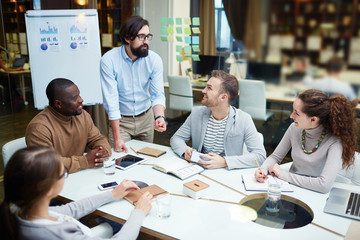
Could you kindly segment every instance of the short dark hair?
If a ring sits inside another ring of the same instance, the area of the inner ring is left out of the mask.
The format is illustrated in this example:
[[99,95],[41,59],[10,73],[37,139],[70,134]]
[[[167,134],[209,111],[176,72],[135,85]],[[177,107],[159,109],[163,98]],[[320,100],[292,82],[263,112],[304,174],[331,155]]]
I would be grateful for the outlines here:
[[213,70],[211,73],[211,77],[214,77],[219,79],[222,81],[221,86],[221,91],[227,93],[229,96],[229,104],[238,96],[239,92],[239,83],[236,77],[225,72],[221,70]]
[[128,44],[125,39],[127,39],[134,40],[136,36],[143,26],[147,25],[148,26],[149,26],[149,22],[141,17],[139,16],[133,16],[129,18],[126,21],[121,24],[119,38],[120,36],[120,41],[124,44]]
[[344,63],[343,59],[342,59],[338,57],[333,57],[328,61],[326,66],[326,70],[331,73],[335,73],[340,72],[343,68],[345,63]]
[[49,101],[49,105],[53,107],[55,107],[54,105],[54,101],[57,100],[59,100],[64,101],[63,96],[64,90],[69,87],[75,84],[71,80],[63,78],[55,78],[57,79],[53,79],[48,85],[46,89],[46,94]]

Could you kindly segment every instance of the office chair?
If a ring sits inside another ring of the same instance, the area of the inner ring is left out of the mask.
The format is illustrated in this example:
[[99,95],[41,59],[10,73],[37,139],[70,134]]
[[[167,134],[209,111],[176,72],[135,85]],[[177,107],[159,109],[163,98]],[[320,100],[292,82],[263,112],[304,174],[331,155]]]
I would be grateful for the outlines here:
[[200,106],[201,104],[194,103],[192,88],[191,82],[189,77],[187,76],[168,76],[169,88],[169,107],[170,109],[183,111],[191,112],[194,106]]
[[257,80],[239,80],[239,109],[249,113],[254,120],[259,120],[268,121],[274,114],[273,112],[266,108],[265,83],[265,82]]
[[21,137],[23,138],[20,138],[10,141],[3,145],[2,150],[2,154],[3,158],[4,166],[5,167],[7,163],[13,154],[18,150],[26,147],[25,137]]

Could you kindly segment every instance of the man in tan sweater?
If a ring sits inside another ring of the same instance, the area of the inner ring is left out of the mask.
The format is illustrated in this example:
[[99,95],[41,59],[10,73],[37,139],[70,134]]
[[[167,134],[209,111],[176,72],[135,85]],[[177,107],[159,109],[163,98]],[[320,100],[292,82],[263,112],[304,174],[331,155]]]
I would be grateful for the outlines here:
[[[82,110],[83,99],[79,95],[80,93],[78,87],[69,79],[58,78],[51,81],[47,86],[46,93],[50,104],[41,112],[32,119],[27,128],[25,134],[27,146],[35,146],[39,145],[46,146],[52,146],[61,156],[62,162],[71,172],[75,172],[85,168],[102,166],[103,158],[111,155],[111,148],[106,138],[100,132],[94,124],[90,116],[87,112]],[[86,155],[82,154],[87,151]]]

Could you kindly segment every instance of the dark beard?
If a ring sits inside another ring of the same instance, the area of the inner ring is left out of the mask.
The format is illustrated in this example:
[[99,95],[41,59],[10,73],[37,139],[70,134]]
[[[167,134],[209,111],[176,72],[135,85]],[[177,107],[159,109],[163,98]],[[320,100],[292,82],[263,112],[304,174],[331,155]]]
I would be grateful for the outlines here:
[[[149,48],[147,44],[144,44],[140,46],[137,48],[132,48],[134,47],[130,46],[132,52],[136,57],[141,58],[139,57],[144,57],[148,56],[148,50]],[[147,49],[143,50],[142,47],[146,45],[147,47]]]

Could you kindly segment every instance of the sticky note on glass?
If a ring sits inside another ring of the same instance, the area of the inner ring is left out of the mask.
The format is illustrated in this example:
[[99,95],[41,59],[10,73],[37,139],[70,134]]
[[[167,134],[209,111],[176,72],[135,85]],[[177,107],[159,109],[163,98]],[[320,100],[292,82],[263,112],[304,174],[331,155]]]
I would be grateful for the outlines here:
[[192,30],[194,34],[200,34],[200,29],[197,27],[193,27]]
[[191,25],[191,21],[190,18],[186,17],[188,18],[184,18],[184,21],[185,25]]
[[200,50],[199,45],[192,45],[192,48],[193,52],[200,52]]
[[176,27],[176,30],[177,34],[182,34],[182,27]]
[[192,20],[193,25],[195,26],[199,26],[200,24],[200,18],[198,17],[193,17]]
[[184,48],[184,52],[187,53],[191,53],[191,47],[189,46],[185,46]]
[[161,19],[160,17],[160,21],[161,25],[167,25],[167,18],[162,17]]
[[178,42],[183,42],[182,37],[180,36],[176,36],[177,43]]
[[174,19],[172,18],[168,18],[168,25],[174,25]]
[[195,61],[200,61],[199,55],[198,54],[194,54],[193,56],[192,54],[192,59]]
[[185,43],[187,44],[191,44],[191,37],[189,36],[185,36],[184,39]]
[[191,35],[191,28],[190,27],[186,27],[185,29],[184,27],[184,34],[187,35]]
[[184,61],[183,60],[183,59],[182,55],[176,55],[176,58],[178,62]]
[[180,18],[176,18],[176,25],[182,25],[182,19]]
[[182,52],[182,46],[178,45],[176,45],[176,52],[180,52],[178,53]]
[[173,34],[174,32],[174,28],[172,27],[167,27],[167,33],[169,34]]
[[161,41],[166,42],[167,42],[167,36],[162,36],[164,35],[160,36],[161,40]]
[[191,53],[187,53],[189,54],[184,54],[185,57],[190,57],[191,59],[192,55]]
[[167,34],[167,27],[166,26],[163,26],[160,28],[161,34]]
[[192,44],[197,45],[199,44],[199,36],[192,36]]
[[174,42],[174,36],[172,35],[168,35],[167,37],[167,41],[170,42]]

